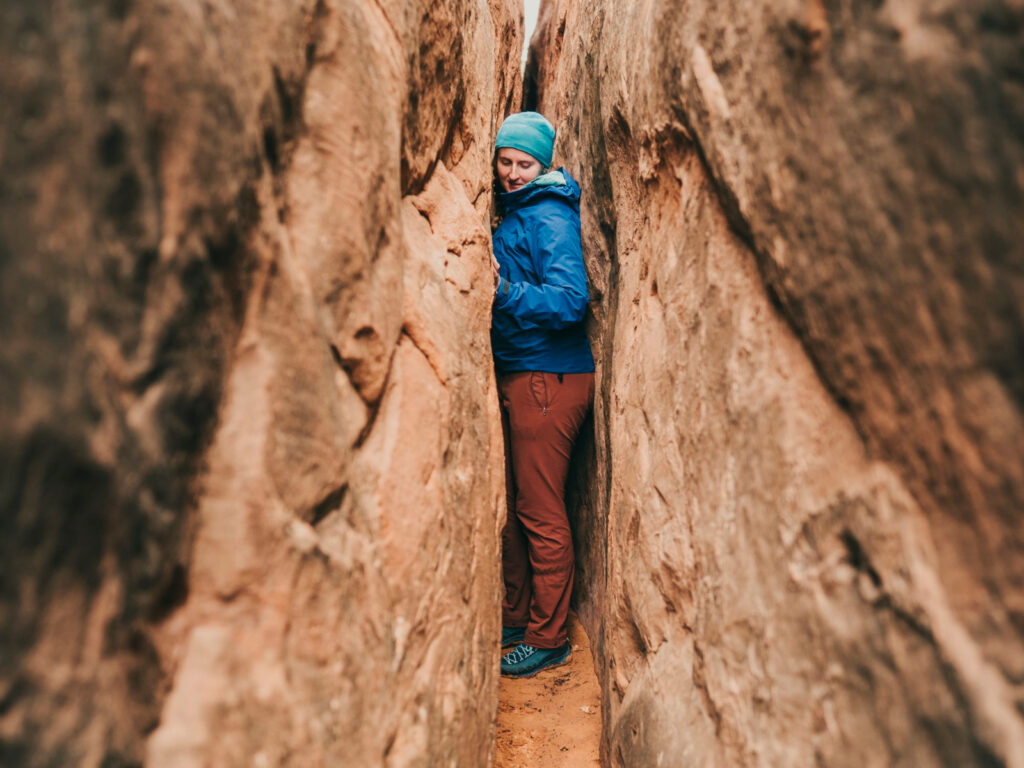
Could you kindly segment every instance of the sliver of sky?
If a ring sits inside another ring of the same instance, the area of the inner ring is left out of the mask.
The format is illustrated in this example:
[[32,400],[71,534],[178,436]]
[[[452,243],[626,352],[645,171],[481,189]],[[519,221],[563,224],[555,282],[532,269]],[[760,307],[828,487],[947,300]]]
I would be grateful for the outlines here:
[[522,66],[525,68],[530,41],[536,26],[540,2],[542,0],[524,0],[525,37],[522,58]]

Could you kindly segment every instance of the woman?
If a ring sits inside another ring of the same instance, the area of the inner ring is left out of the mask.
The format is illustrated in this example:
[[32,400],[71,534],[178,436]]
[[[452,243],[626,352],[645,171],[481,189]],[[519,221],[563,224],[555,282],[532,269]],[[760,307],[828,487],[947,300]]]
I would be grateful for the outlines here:
[[567,661],[570,653],[566,627],[574,564],[571,534],[564,502],[564,489],[572,446],[593,400],[594,364],[583,323],[589,297],[580,241],[579,186],[563,168],[549,173],[555,135],[552,125],[537,112],[523,112],[506,118],[496,139],[497,202],[501,221],[493,235],[496,283],[491,334],[506,438],[509,514],[502,538],[505,589],[502,647],[516,646],[501,659],[502,675],[523,677]]

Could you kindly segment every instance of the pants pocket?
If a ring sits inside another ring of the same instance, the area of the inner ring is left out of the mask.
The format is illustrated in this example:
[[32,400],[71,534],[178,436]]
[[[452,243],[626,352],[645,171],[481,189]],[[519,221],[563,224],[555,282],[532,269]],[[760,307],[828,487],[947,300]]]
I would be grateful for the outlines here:
[[529,384],[531,392],[535,401],[544,414],[547,415],[547,410],[550,404],[548,385],[546,375],[542,372],[531,372]]

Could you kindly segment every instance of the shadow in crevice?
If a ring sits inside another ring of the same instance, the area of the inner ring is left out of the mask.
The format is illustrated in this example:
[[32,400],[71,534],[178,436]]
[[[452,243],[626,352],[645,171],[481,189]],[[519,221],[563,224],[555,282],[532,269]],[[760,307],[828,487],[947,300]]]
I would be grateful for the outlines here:
[[605,524],[598,487],[597,453],[594,415],[592,411],[581,428],[580,434],[574,447],[566,485],[566,506],[572,531],[575,557],[574,587],[572,601],[574,609],[585,616],[584,623],[593,626],[590,622],[600,608],[603,588],[603,571],[606,545]]

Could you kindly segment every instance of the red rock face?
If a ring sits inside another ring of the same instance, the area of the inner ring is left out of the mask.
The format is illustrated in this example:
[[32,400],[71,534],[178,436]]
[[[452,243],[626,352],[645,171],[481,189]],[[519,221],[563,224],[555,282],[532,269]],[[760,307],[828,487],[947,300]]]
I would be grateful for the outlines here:
[[582,182],[585,245],[596,298],[592,327],[601,375],[594,433],[576,488],[581,613],[594,637],[605,691],[605,756],[610,765],[884,765],[903,766],[1024,765],[1022,610],[1024,595],[1021,315],[1022,132],[1019,104],[1020,18],[1016,11],[967,3],[943,16],[903,7],[585,0],[546,3],[525,88],[560,129],[556,157]]
[[5,115],[0,125],[0,551],[5,563],[0,589],[0,760],[4,765],[149,766],[486,765],[493,750],[498,614],[498,533],[504,504],[501,438],[488,340],[490,147],[500,116],[519,99],[520,12],[510,2],[392,3],[313,1],[302,3],[4,3],[0,73]]

